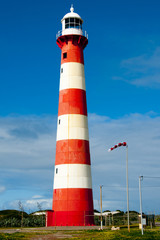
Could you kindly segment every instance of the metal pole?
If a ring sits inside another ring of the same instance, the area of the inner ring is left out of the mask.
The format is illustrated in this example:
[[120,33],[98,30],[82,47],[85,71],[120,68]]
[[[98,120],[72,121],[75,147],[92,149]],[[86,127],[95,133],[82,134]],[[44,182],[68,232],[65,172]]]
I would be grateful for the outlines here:
[[102,221],[102,189],[103,185],[101,185],[100,188],[100,200],[101,214],[101,230],[103,230]]
[[143,236],[143,227],[142,214],[142,199],[141,186],[141,181],[143,180],[143,176],[139,176],[139,188],[140,202],[140,207],[141,221],[141,230]]
[[127,189],[127,213],[128,227],[128,231],[130,232],[129,216],[129,193],[128,178],[128,145],[126,145],[126,175]]

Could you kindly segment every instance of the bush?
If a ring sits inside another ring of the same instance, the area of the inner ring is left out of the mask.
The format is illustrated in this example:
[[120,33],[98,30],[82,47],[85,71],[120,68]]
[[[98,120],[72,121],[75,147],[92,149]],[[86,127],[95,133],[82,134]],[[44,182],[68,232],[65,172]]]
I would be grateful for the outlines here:
[[0,211],[0,227],[21,227],[21,223],[23,227],[40,227],[45,226],[45,215],[31,215],[33,214],[28,215],[27,213],[23,212],[23,222],[21,222],[22,220],[22,213],[21,211],[11,210],[6,210],[4,211]]

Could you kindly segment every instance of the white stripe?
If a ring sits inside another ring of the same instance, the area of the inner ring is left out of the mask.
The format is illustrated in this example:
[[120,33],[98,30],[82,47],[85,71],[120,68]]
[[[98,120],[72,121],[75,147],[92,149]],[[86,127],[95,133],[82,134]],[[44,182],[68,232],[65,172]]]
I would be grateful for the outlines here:
[[82,115],[78,114],[66,114],[58,117],[58,121],[57,126],[58,124],[57,131],[57,142],[58,140],[71,139],[76,139],[89,140],[88,129],[88,121],[87,116]]
[[91,166],[90,165],[82,164],[63,164],[59,165],[55,165],[54,180],[54,189],[71,188],[92,188],[91,170]]
[[71,88],[74,88],[86,90],[85,83],[84,66],[84,65],[80,63],[70,62],[69,63],[65,63],[61,65],[60,83],[60,90]]

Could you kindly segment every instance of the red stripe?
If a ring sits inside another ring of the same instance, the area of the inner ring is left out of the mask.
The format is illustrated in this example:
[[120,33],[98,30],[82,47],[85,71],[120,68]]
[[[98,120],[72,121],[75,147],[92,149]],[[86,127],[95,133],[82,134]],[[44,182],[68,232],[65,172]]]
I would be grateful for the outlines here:
[[52,209],[55,211],[69,211],[67,212],[74,211],[93,211],[93,202],[92,189],[84,189],[70,188],[67,188],[63,189],[54,189],[53,196],[53,204]]
[[[62,51],[61,60],[61,64],[68,62],[78,62],[84,64],[83,51],[83,50],[88,43],[88,39],[83,36],[77,35],[65,35],[67,36],[62,36],[57,39],[57,43],[59,47],[60,47]],[[64,58],[64,54],[65,52],[65,56]],[[67,56],[66,54],[67,52]]]
[[90,165],[90,155],[89,153],[77,152],[67,152],[63,153],[63,152],[61,153],[56,153],[56,158],[55,163],[56,165],[61,164],[86,164]]
[[52,226],[87,226],[94,225],[94,218],[93,211],[74,211],[70,212],[62,211],[61,212],[57,211],[58,212],[51,211],[47,211],[47,218],[46,225],[47,227]]
[[[70,39],[68,42],[63,44],[61,56],[61,64],[69,62],[76,62],[84,64],[83,51],[82,47],[77,45],[72,44],[72,42]],[[64,55],[62,54],[67,53],[67,58],[63,58]]]
[[58,116],[65,114],[79,114],[86,115],[87,117],[87,112],[86,95],[86,91],[81,89],[63,89],[65,90],[61,90],[59,96],[59,103]]
[[90,165],[90,156],[89,145],[89,141],[84,140],[70,139],[66,139],[68,140],[63,140],[57,141],[56,146],[56,152],[55,165],[62,164],[86,164]]

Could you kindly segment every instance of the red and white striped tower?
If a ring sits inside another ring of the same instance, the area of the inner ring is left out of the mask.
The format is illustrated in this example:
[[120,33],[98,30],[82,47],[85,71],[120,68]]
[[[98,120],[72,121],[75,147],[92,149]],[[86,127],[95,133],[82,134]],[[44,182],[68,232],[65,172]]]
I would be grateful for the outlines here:
[[82,19],[76,12],[75,14],[73,7],[70,8],[71,12],[65,15],[61,21],[62,23],[62,31],[57,34],[57,43],[61,50],[61,61],[60,80],[59,103],[58,115],[57,132],[56,153],[54,179],[53,202],[52,213],[48,211],[47,226],[59,226],[94,225],[93,210],[92,181],[91,176],[91,167],[89,145],[88,124],[87,113],[86,94],[84,68],[83,50],[88,43],[87,34],[83,35],[82,28]]

